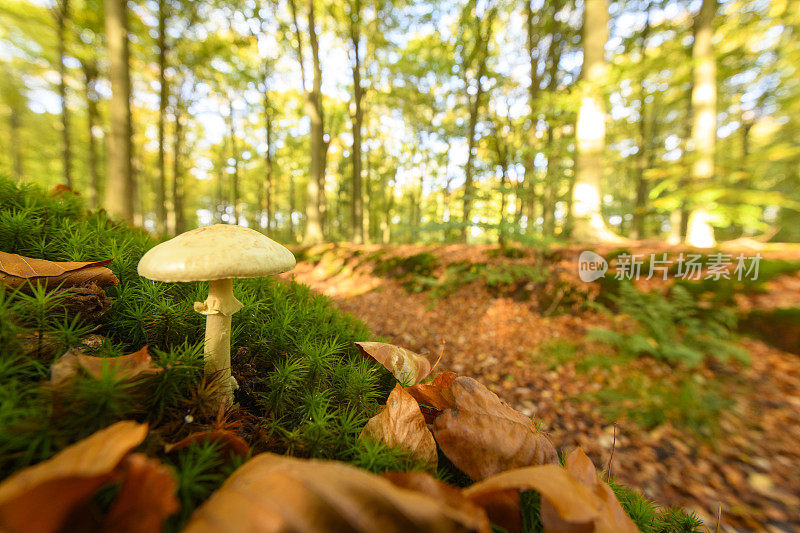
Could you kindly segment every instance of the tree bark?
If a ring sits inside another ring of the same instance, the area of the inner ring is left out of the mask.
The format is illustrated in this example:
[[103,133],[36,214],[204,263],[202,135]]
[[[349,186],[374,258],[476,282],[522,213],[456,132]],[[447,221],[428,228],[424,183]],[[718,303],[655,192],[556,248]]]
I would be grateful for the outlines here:
[[110,104],[111,131],[108,148],[108,174],[105,198],[105,208],[111,216],[130,221],[134,213],[134,180],[132,164],[132,126],[130,105],[131,89],[129,70],[129,48],[127,30],[127,10],[125,0],[104,0],[105,23],[110,63],[109,77],[111,82],[112,96]]
[[265,90],[264,98],[265,118],[266,151],[265,158],[265,175],[264,192],[262,198],[262,208],[266,217],[266,228],[268,233],[273,229],[273,198],[272,194],[273,184],[273,170],[272,141],[273,131],[271,105],[269,100],[269,96]]
[[603,173],[603,154],[605,146],[605,108],[603,88],[607,67],[604,57],[604,48],[608,34],[608,7],[607,0],[586,1],[583,25],[583,47],[584,59],[582,74],[581,104],[576,125],[577,141],[577,155],[572,207],[573,213],[573,238],[579,241],[617,241],[622,240],[608,230],[601,215],[601,185]]
[[62,159],[64,184],[68,187],[72,188],[71,143],[69,130],[70,124],[70,118],[67,100],[66,65],[65,63],[67,38],[66,25],[69,19],[69,0],[58,0],[57,5],[56,15],[59,60],[58,68],[59,74],[58,94],[61,106],[62,146]]
[[353,138],[353,144],[351,152],[352,160],[352,191],[351,214],[351,240],[356,244],[364,243],[363,201],[362,192],[362,149],[361,151],[363,115],[362,103],[364,94],[361,84],[360,32],[361,0],[353,0],[351,4],[350,21],[349,25],[353,59],[352,69],[354,113],[352,118]]
[[184,131],[183,116],[183,105],[181,101],[180,93],[176,95],[176,102],[174,108],[174,128],[173,151],[173,172],[172,191],[174,214],[174,230],[175,234],[180,234],[186,231],[186,222],[184,210],[184,183],[182,156]]
[[166,172],[166,161],[165,157],[166,149],[165,129],[168,100],[168,89],[166,77],[167,59],[166,28],[167,19],[166,0],[158,0],[158,35],[157,39],[159,71],[159,107],[158,130],[158,175],[156,187],[156,203],[155,207],[156,217],[156,231],[160,234],[165,233],[167,217]]
[[[496,13],[496,7],[488,11],[485,21],[486,26],[484,30],[482,20],[477,20],[479,31],[478,40],[475,45],[478,55],[477,71],[474,79],[476,93],[469,103],[468,144],[468,155],[465,167],[465,178],[462,215],[461,242],[467,242],[471,227],[471,215],[473,195],[473,164],[477,142],[475,135],[481,107],[481,102],[484,91],[483,84],[481,80],[485,74],[487,65],[489,41],[492,33],[493,20]],[[468,86],[470,80],[465,80]]]
[[650,28],[650,11],[651,5],[649,1],[646,6],[646,13],[645,24],[640,36],[640,56],[639,67],[643,70],[639,82],[639,100],[640,104],[638,130],[639,136],[636,173],[636,193],[633,216],[631,238],[638,239],[645,237],[644,226],[647,204],[648,185],[646,181],[646,172],[649,165],[650,143],[647,128],[647,119],[648,121],[646,98],[646,76],[644,68],[646,60],[646,49]]
[[[536,25],[535,16],[531,0],[526,0],[525,6],[526,14],[526,36],[528,60],[530,71],[528,92],[529,114],[530,126],[528,130],[528,142],[525,166],[524,182],[522,188],[525,192],[521,207],[526,213],[528,233],[532,233],[535,223],[536,185],[535,173],[536,139],[537,106],[536,102],[539,91],[540,77],[537,73],[539,60],[538,53],[538,39],[536,33]],[[557,44],[550,42],[551,50]]]
[[309,28],[309,38],[312,55],[313,80],[311,90],[307,89],[305,79],[305,63],[303,53],[303,40],[298,21],[296,0],[288,0],[296,32],[298,60],[300,64],[303,89],[306,96],[305,106],[306,112],[310,119],[310,173],[307,186],[305,211],[306,215],[306,224],[303,240],[303,244],[315,244],[324,241],[322,226],[322,204],[327,144],[324,140],[324,112],[322,104],[321,81],[321,72],[314,0],[308,0],[307,20]]
[[21,149],[21,144],[19,139],[20,123],[20,112],[18,106],[12,104],[9,117],[10,139],[10,145],[12,152],[12,158],[15,177],[18,182],[21,182],[23,178],[23,163]]
[[[695,187],[713,178],[715,173],[714,157],[716,140],[716,64],[712,48],[713,28],[713,21],[717,8],[717,0],[703,0],[700,10],[695,19],[693,52],[693,86],[691,98],[692,106],[692,128],[693,162],[691,170],[691,178]],[[716,244],[710,215],[703,206],[693,206],[688,222],[686,238],[687,244],[700,247],[710,247]]]
[[228,118],[230,149],[231,149],[230,156],[233,160],[233,171],[230,178],[234,221],[233,224],[239,224],[241,216],[241,210],[239,174],[239,157],[238,146],[236,141],[235,120],[232,100],[228,100],[229,109]]
[[99,206],[99,172],[97,158],[97,145],[94,133],[94,128],[99,124],[98,113],[98,105],[99,97],[96,91],[95,86],[98,73],[95,62],[83,62],[85,90],[85,94],[87,109],[87,144],[88,148],[87,159],[87,164],[89,175],[89,180],[87,196],[91,209],[97,209]]

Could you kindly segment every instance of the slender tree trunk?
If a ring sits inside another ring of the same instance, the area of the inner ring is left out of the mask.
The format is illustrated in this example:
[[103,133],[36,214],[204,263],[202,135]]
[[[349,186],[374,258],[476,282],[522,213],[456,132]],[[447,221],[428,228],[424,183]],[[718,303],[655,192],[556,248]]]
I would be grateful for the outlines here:
[[239,174],[239,155],[238,146],[236,140],[236,136],[234,110],[232,100],[228,101],[229,107],[228,120],[230,144],[230,156],[233,160],[233,171],[230,178],[234,221],[233,224],[239,224],[241,216],[241,210]]
[[262,208],[266,215],[266,228],[269,233],[272,229],[274,216],[273,209],[273,168],[272,143],[273,131],[271,107],[268,95],[265,90],[264,101],[265,117],[266,152],[265,157],[265,176],[264,193],[262,199]]
[[172,190],[173,204],[175,215],[174,230],[175,234],[180,234],[186,231],[186,222],[184,208],[184,183],[183,156],[182,152],[183,148],[184,129],[183,106],[178,93],[174,110],[174,128],[173,151],[173,173]]
[[132,162],[132,127],[130,103],[131,95],[131,88],[129,70],[129,50],[127,30],[127,10],[125,0],[105,0],[105,22],[110,64],[109,76],[111,83],[112,95],[110,106],[111,131],[108,148],[108,174],[104,206],[111,216],[131,221],[134,213],[134,180]]
[[585,9],[583,25],[583,44],[584,60],[582,72],[582,99],[576,126],[577,140],[577,155],[572,207],[573,213],[573,237],[580,241],[617,241],[622,240],[608,230],[601,215],[601,185],[603,173],[603,154],[605,146],[605,109],[603,89],[607,66],[604,57],[604,48],[608,33],[608,0],[593,0],[585,2]]
[[[548,117],[547,134],[547,163],[542,202],[542,234],[549,237],[554,235],[555,225],[555,199],[559,178],[558,169],[560,165],[560,152],[555,145],[556,137],[555,131],[557,116],[556,112],[550,112]],[[557,84],[560,60],[563,50],[563,42],[554,40],[561,35],[554,28],[548,59],[549,80],[547,86],[547,91],[552,95],[557,89]],[[554,7],[557,11],[561,6],[560,0]]]
[[64,184],[68,187],[72,187],[71,147],[69,127],[70,127],[70,118],[67,99],[66,66],[66,55],[67,35],[66,26],[70,16],[69,7],[69,0],[58,0],[56,15],[59,62],[58,66],[59,76],[58,93],[61,106],[62,146],[62,159]]
[[646,179],[646,173],[650,159],[650,137],[647,130],[648,117],[646,99],[646,76],[644,68],[647,52],[646,47],[650,29],[650,13],[651,3],[647,2],[645,24],[640,36],[641,42],[640,51],[641,57],[639,66],[642,70],[639,86],[639,98],[640,104],[638,129],[639,137],[636,174],[636,190],[631,237],[639,240],[645,236],[645,219],[647,208],[648,185]]
[[352,65],[354,113],[352,118],[353,136],[353,144],[351,152],[352,158],[352,191],[351,214],[351,240],[356,244],[364,243],[363,203],[362,190],[362,153],[361,149],[362,137],[363,111],[362,107],[363,91],[361,84],[360,31],[361,0],[354,0],[351,4],[350,23],[350,38],[352,49],[353,61]]
[[167,19],[166,0],[158,0],[158,35],[157,39],[159,72],[159,107],[158,130],[158,173],[156,189],[156,230],[160,235],[165,232],[168,211],[166,189],[166,146],[165,129],[168,99],[168,89],[166,77],[167,59],[166,28]]
[[306,88],[302,33],[298,24],[297,9],[295,0],[288,0],[294,23],[298,45],[297,50],[303,81],[303,89],[306,95],[305,109],[310,119],[310,172],[307,188],[305,212],[306,212],[306,226],[303,240],[303,244],[315,244],[324,241],[322,227],[322,204],[327,146],[324,139],[324,113],[322,104],[321,81],[321,70],[314,0],[308,0],[308,15],[309,38],[312,55],[313,78],[311,91]]
[[217,223],[223,223],[223,218],[222,217],[226,212],[227,204],[224,193],[224,186],[227,164],[226,152],[227,146],[224,141],[218,148],[217,172],[216,189],[215,195],[216,197],[216,219]]
[[21,149],[21,143],[19,137],[20,125],[20,112],[18,106],[12,105],[11,107],[9,120],[10,136],[10,145],[12,152],[12,161],[15,177],[18,182],[22,181],[23,177],[23,163]]
[[365,181],[365,202],[362,220],[362,232],[364,236],[364,243],[369,243],[372,241],[371,230],[371,220],[373,204],[371,196],[372,194],[372,187],[371,180],[372,170],[371,165],[370,154],[368,151],[365,155],[365,164],[366,168]]
[[[465,166],[465,178],[462,217],[461,242],[466,242],[471,228],[471,216],[474,191],[473,180],[473,165],[477,140],[475,136],[484,91],[482,79],[486,71],[488,55],[489,41],[491,37],[494,16],[496,12],[494,8],[488,12],[486,19],[486,28],[480,31],[479,40],[475,45],[478,49],[478,65],[475,77],[475,86],[476,92],[470,103],[468,130],[468,154]],[[479,21],[479,26],[483,27],[483,21]],[[468,85],[470,80],[466,80]]]
[[[528,141],[526,149],[525,170],[523,186],[523,190],[527,189],[522,204],[526,215],[528,232],[532,234],[535,223],[536,185],[536,172],[535,165],[537,138],[536,140],[537,101],[541,79],[538,73],[538,36],[536,30],[536,23],[532,0],[525,1],[526,18],[527,52],[530,71],[528,92],[529,114],[530,126],[527,133]],[[551,50],[556,44],[551,42],[550,46]]]
[[[716,65],[712,45],[714,17],[717,9],[717,0],[703,0],[700,10],[695,19],[693,53],[692,126],[693,162],[691,172],[692,184],[697,187],[713,178],[715,173],[714,161],[716,138]],[[711,222],[711,217],[704,206],[694,206],[689,216],[686,239],[687,244],[700,247],[710,247],[715,245],[714,231]]]
[[87,164],[89,175],[89,181],[87,195],[91,209],[97,209],[99,196],[99,173],[97,157],[97,145],[94,133],[94,129],[99,124],[98,115],[98,102],[99,98],[95,89],[95,85],[98,73],[96,65],[92,62],[83,63],[85,89],[85,94],[87,109],[87,145],[88,149],[87,158]]

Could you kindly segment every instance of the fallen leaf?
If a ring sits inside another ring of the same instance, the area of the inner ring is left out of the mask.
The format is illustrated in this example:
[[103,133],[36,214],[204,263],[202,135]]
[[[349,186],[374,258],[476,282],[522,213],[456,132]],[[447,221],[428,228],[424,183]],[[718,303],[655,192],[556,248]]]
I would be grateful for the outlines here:
[[28,284],[59,285],[63,288],[94,283],[101,287],[115,285],[120,282],[107,266],[112,260],[89,262],[55,262],[41,259],[31,258],[15,254],[0,252],[0,283],[13,288],[26,288]]
[[[540,493],[543,500],[550,502],[560,517],[571,524],[590,524],[599,516],[601,503],[594,493],[569,474],[565,469],[555,465],[542,465],[515,469],[504,472],[477,483],[463,490],[464,495],[476,504],[484,508],[492,521],[501,525],[512,531],[519,531],[521,527],[521,520],[518,495],[520,491],[534,490]],[[562,531],[557,529],[550,529],[546,526],[545,531]]]
[[443,532],[466,531],[487,533],[485,517],[474,516],[462,507],[451,507],[446,502],[422,493],[398,487],[388,480],[350,465],[334,461],[308,460],[265,453],[253,458],[233,473],[217,491],[192,515],[183,533],[223,532],[228,533],[262,531],[266,532],[301,531],[308,533],[341,531],[390,533],[412,531]]
[[435,500],[444,502],[449,507],[460,510],[466,514],[473,517],[476,523],[481,524],[480,530],[490,530],[491,526],[485,511],[467,498],[459,488],[447,484],[434,478],[428,473],[417,471],[409,472],[387,472],[382,475],[396,486],[426,494]]
[[500,472],[527,466],[559,463],[555,448],[547,436],[539,430],[530,418],[506,405],[493,393],[474,379],[462,376],[454,379],[450,387],[454,400],[454,408],[445,410],[433,421],[433,434],[441,450],[455,466],[478,482]]
[[[598,517],[593,521],[595,533],[617,533],[639,532],[638,528],[626,513],[617,499],[611,487],[600,479],[592,462],[581,448],[577,448],[570,453],[565,462],[565,470],[594,494],[600,503]],[[563,531],[567,530],[565,522],[569,522],[554,507],[553,500],[549,498],[542,505],[542,519],[546,530],[553,531]],[[580,531],[577,529],[570,529],[569,531]]]
[[154,459],[148,458],[145,454],[134,453],[125,458],[122,464],[124,480],[120,491],[103,523],[102,531],[110,533],[146,533],[161,531],[164,520],[179,510],[180,506],[176,497],[177,482],[172,473],[171,469]]
[[386,405],[380,413],[370,419],[363,428],[361,438],[371,438],[382,442],[391,447],[398,447],[408,450],[416,458],[436,468],[438,457],[436,443],[433,436],[428,428],[424,417],[415,399],[402,387],[398,383],[388,397]]
[[250,450],[249,446],[243,438],[230,431],[222,429],[214,429],[210,430],[193,433],[176,443],[164,445],[167,453],[185,448],[195,443],[206,442],[218,442],[225,449],[235,454],[243,457],[247,456]]
[[51,367],[51,376],[50,383],[57,386],[69,381],[77,374],[79,367],[83,369],[95,378],[101,378],[104,372],[110,371],[118,380],[125,380],[134,378],[144,374],[157,372],[161,370],[153,365],[152,359],[147,350],[147,345],[138,351],[127,355],[115,357],[99,357],[86,355],[78,349],[72,349],[58,359]]
[[459,375],[451,371],[436,375],[430,382],[418,384],[406,387],[406,391],[417,400],[419,404],[433,407],[440,410],[455,408],[455,401],[451,389],[452,383]]
[[391,344],[375,342],[356,342],[355,344],[364,356],[375,360],[389,370],[399,382],[408,385],[414,385],[419,383],[429,375],[436,366],[441,358],[442,354],[425,356]]
[[92,496],[98,488],[115,478],[117,466],[127,454],[145,439],[148,429],[147,425],[129,421],[120,421],[66,448],[48,460],[15,473],[0,484],[0,530],[9,532],[42,533],[58,531],[71,509]]

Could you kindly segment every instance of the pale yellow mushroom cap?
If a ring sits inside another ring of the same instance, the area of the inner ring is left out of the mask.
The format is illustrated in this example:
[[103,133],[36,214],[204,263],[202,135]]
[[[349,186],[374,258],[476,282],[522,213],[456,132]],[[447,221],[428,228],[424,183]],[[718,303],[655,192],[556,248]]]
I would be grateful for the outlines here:
[[138,265],[138,275],[154,280],[167,282],[190,281],[207,281],[236,278],[258,278],[291,270],[296,264],[293,254],[283,246],[254,230],[238,225],[217,224],[191,230],[152,248],[143,256]]

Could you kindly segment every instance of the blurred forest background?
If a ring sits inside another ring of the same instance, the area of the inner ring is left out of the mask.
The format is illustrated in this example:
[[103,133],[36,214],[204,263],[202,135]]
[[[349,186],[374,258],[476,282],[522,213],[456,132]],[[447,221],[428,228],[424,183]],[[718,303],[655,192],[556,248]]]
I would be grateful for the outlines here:
[[282,242],[534,242],[572,237],[579,240],[658,239],[706,246],[717,240],[763,235],[784,241],[800,241],[800,2],[789,0],[226,0],[3,0],[0,11],[0,173],[50,187],[62,184],[79,192],[93,205],[158,233],[171,234],[214,221],[260,228]]

